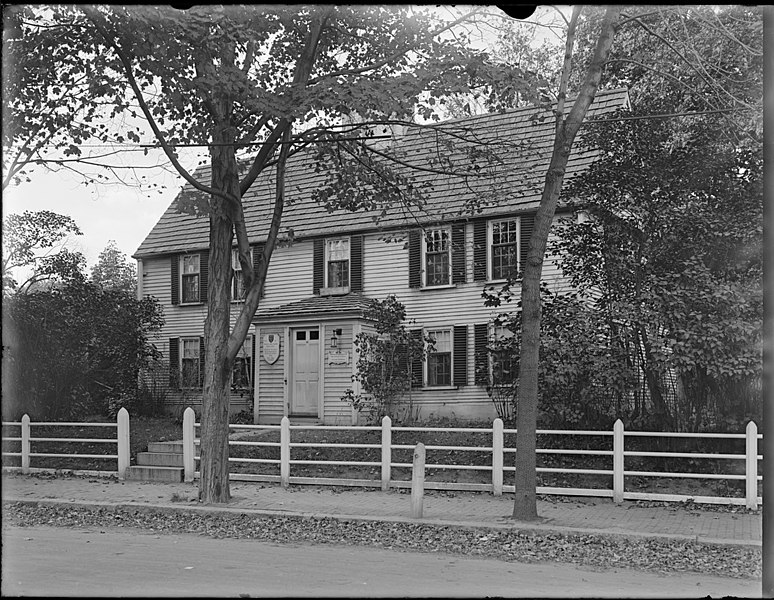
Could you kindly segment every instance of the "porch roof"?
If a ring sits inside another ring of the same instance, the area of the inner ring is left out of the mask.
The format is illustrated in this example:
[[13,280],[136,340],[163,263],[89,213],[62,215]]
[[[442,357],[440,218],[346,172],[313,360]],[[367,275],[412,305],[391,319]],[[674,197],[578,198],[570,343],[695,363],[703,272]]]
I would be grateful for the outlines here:
[[289,321],[301,317],[317,316],[321,317],[339,317],[350,316],[363,318],[368,307],[371,299],[361,293],[351,292],[344,295],[314,296],[276,307],[257,310],[252,323],[260,323],[284,321]]

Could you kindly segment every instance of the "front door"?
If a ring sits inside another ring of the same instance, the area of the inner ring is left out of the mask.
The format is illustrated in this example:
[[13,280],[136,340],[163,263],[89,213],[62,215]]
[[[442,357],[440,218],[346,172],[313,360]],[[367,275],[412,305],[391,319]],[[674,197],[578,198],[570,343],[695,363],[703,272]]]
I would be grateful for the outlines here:
[[291,397],[290,406],[291,415],[318,415],[319,384],[320,366],[320,333],[318,328],[292,329]]

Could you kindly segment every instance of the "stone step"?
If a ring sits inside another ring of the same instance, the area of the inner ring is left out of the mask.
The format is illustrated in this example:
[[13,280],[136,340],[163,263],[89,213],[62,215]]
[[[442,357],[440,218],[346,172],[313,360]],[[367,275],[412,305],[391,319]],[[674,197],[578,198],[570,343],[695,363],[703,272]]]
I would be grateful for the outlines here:
[[148,447],[148,452],[155,453],[172,453],[183,454],[183,440],[179,441],[171,441],[149,442]]
[[136,463],[140,466],[153,466],[176,467],[183,467],[184,465],[182,453],[170,452],[140,452],[137,454]]
[[134,465],[127,468],[125,477],[127,480],[142,481],[179,482],[183,481],[184,469],[181,467],[171,467],[140,465]]

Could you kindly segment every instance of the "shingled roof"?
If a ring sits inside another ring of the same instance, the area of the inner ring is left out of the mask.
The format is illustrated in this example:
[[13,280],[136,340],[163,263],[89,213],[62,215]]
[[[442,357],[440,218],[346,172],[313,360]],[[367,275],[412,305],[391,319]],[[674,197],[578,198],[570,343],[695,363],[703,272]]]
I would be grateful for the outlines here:
[[273,308],[259,309],[254,318],[254,322],[281,321],[287,319],[297,319],[304,316],[316,316],[325,315],[329,317],[342,316],[352,316],[363,317],[370,304],[369,298],[360,293],[352,293],[343,295],[321,296],[314,296]]
[[[286,174],[286,196],[288,201],[284,210],[282,231],[292,230],[295,239],[383,229],[391,230],[433,222],[466,220],[473,216],[490,216],[532,210],[538,206],[554,138],[554,120],[550,111],[528,107],[500,113],[475,116],[446,122],[428,127],[412,128],[395,142],[404,162],[420,169],[411,171],[416,185],[422,188],[427,201],[422,210],[409,210],[401,206],[387,207],[385,212],[355,212],[339,209],[330,212],[312,199],[312,191],[324,185],[326,174],[315,172],[315,163],[306,155],[298,154],[289,159]],[[170,205],[134,254],[135,258],[202,249],[208,246],[208,218],[178,212],[176,199]],[[270,173],[256,181],[242,199],[250,243],[265,241],[273,204],[274,174]],[[586,119],[598,118],[628,106],[628,91],[624,89],[598,91]],[[466,150],[475,145],[496,155],[496,161],[479,160],[480,170],[467,172],[466,176],[442,175],[431,171],[437,168],[439,158],[452,162],[463,170],[470,165]],[[599,154],[599,150],[576,143],[565,173],[568,179],[589,166]],[[198,178],[209,182],[209,167],[197,173]],[[573,104],[570,100],[565,108],[568,112]],[[478,204],[475,215],[470,207]],[[449,140],[455,140],[454,146],[447,145]]]

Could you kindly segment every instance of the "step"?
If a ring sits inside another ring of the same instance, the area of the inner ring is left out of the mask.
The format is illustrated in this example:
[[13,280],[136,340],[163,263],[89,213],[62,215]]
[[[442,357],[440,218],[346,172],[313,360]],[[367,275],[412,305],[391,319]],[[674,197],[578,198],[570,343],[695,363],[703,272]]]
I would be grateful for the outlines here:
[[162,441],[160,442],[149,442],[148,447],[148,452],[155,453],[172,453],[183,454],[183,441]]
[[169,467],[141,465],[135,465],[127,468],[125,477],[127,480],[142,481],[179,482],[183,480],[184,469],[181,467]]
[[183,467],[184,465],[182,453],[164,452],[152,452],[139,452],[137,455],[136,462],[138,466],[153,466],[176,467]]

